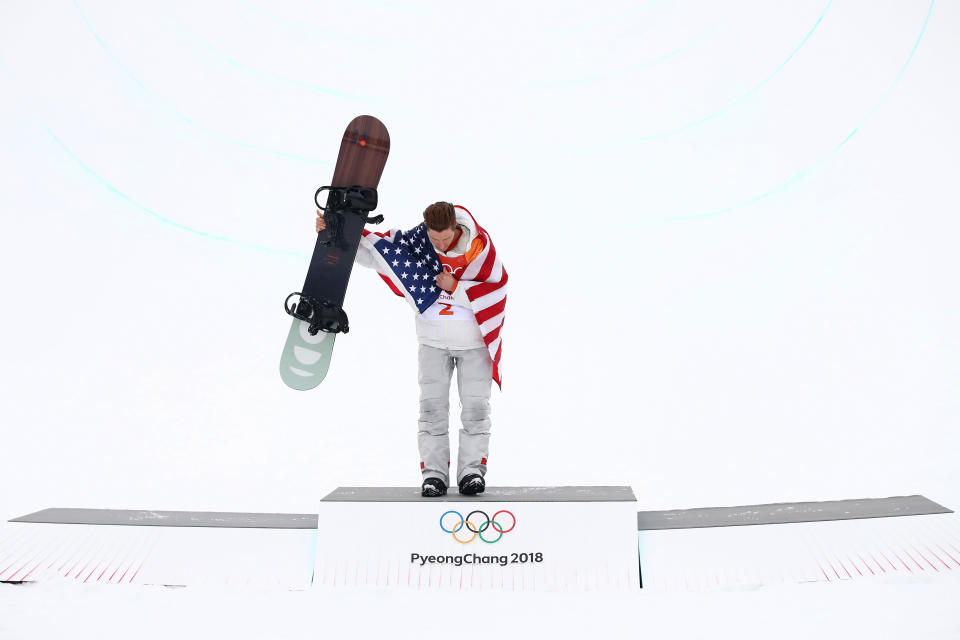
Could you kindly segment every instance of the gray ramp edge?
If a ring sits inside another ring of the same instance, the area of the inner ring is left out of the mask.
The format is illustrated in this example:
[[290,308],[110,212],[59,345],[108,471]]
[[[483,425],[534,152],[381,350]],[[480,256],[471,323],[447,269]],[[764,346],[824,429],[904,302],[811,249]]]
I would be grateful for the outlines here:
[[[639,531],[765,524],[777,524],[867,518],[954,513],[948,509],[921,496],[823,502],[785,503],[749,506],[639,512],[637,522]],[[98,509],[52,508],[10,520],[10,522],[65,524],[193,527],[297,529],[317,529],[319,517],[315,514],[283,514],[120,510]],[[509,501],[495,497],[495,492],[490,490],[491,496],[463,497],[447,497],[446,501]],[[394,489],[403,492],[403,501],[438,501],[419,497],[418,489]],[[332,501],[364,501],[338,492],[350,488],[339,488],[324,499]],[[534,494],[525,493],[519,501],[535,501]],[[629,497],[622,500],[635,500],[630,489]],[[378,498],[365,501],[383,501]]]
[[14,522],[69,524],[148,526],[238,528],[303,529],[317,529],[318,518],[316,514],[223,513],[219,512],[155,511],[61,508],[51,508],[10,520]]
[[912,496],[816,502],[783,503],[746,506],[639,512],[637,520],[639,531],[794,523],[952,513],[953,511],[919,495]]
[[569,486],[565,487],[491,487],[481,494],[473,496],[460,496],[455,487],[445,496],[437,498],[422,498],[420,487],[339,487],[322,499],[327,502],[608,502],[637,501],[632,489],[628,486]]
[[[295,529],[316,529],[318,525],[318,514],[284,514],[98,509],[66,508],[51,508],[10,520],[11,522],[64,524],[148,526]],[[568,502],[584,502],[637,501],[630,487],[506,487],[490,488],[480,496],[461,496],[455,492],[440,499],[420,497],[420,487],[341,487],[330,493],[324,501],[377,502],[541,502],[545,501]]]

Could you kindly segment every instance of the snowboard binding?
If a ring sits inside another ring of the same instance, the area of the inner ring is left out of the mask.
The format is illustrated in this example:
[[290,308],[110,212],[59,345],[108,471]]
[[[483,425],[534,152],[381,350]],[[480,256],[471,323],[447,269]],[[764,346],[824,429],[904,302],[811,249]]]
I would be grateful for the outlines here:
[[[366,215],[377,207],[378,199],[377,189],[359,186],[343,187],[322,186],[315,192],[315,202],[319,210],[323,211],[323,216],[327,229],[327,237],[320,242],[324,246],[334,245],[341,248],[346,248],[343,239],[343,214],[359,215],[365,223],[379,224],[384,220],[382,215],[372,216]],[[320,204],[320,194],[325,191],[329,192],[325,206]]]
[[[305,296],[300,292],[294,292],[287,297],[284,304],[286,313],[298,319],[309,323],[308,333],[314,337],[320,330],[329,333],[349,333],[349,323],[345,311],[340,307],[326,300]],[[295,296],[299,296],[299,300],[295,304],[290,301]]]

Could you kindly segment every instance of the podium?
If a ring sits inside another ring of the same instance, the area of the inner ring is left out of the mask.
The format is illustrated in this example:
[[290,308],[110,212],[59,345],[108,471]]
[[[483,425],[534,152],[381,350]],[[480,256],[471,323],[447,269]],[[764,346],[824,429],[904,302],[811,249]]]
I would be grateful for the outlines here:
[[489,488],[482,496],[423,499],[415,488],[339,488],[322,500],[318,514],[212,512],[51,508],[0,523],[0,583],[63,580],[80,583],[163,585],[235,585],[300,590],[329,587],[404,587],[502,590],[643,588],[662,591],[753,587],[774,583],[919,577],[952,579],[960,574],[960,557],[956,549],[957,516],[953,511],[922,496],[636,512],[636,502],[630,487]]
[[419,488],[340,487],[325,497],[319,506],[314,586],[538,590],[628,589],[641,586],[637,533],[637,502],[630,486],[570,487],[494,487],[477,496],[462,496],[454,492],[440,498],[421,498]]

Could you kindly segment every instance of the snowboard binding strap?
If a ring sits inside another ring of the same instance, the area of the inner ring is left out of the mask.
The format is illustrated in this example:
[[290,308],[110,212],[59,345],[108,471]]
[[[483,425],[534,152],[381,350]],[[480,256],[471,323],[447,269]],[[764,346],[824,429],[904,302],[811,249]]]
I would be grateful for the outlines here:
[[[322,186],[315,192],[315,202],[319,210],[324,212],[323,217],[328,230],[328,237],[322,244],[329,247],[331,243],[337,246],[343,246],[342,230],[343,226],[343,213],[361,216],[365,224],[380,224],[384,219],[382,215],[372,216],[367,215],[369,211],[374,210],[378,203],[377,189],[359,186],[343,187]],[[320,194],[325,191],[329,192],[325,206],[319,203]]]
[[[313,336],[317,335],[318,331],[323,331],[327,333],[347,333],[349,329],[348,319],[344,310],[339,306],[325,299],[306,296],[299,292],[294,292],[287,297],[284,304],[286,313],[298,319],[309,323],[308,333]],[[299,300],[294,305],[290,300],[295,296],[299,296]]]

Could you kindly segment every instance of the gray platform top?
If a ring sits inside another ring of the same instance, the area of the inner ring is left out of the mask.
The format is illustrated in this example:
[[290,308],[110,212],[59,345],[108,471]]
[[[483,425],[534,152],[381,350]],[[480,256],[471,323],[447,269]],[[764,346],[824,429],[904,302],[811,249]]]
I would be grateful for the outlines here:
[[701,508],[667,511],[638,512],[638,527],[639,531],[792,523],[951,513],[952,511],[920,495],[914,496],[817,502],[781,503],[733,507]]
[[[921,496],[820,502],[788,503],[665,511],[638,512],[637,530],[654,530],[773,524],[953,513],[954,512]],[[10,522],[68,524],[191,527],[297,529],[317,529],[318,520],[317,514],[290,514],[84,509],[51,508],[10,520]],[[479,497],[462,497],[455,493],[438,500],[443,501],[577,501],[635,501],[630,487],[560,487],[554,488],[506,488],[490,489]],[[339,488],[324,499],[328,501],[384,501],[376,488]],[[399,493],[395,500],[404,502],[437,501],[420,497],[417,489],[392,488],[386,491]],[[499,497],[501,491],[508,497]]]
[[283,514],[212,512],[124,510],[61,508],[51,508],[10,520],[10,522],[106,525],[189,527],[294,529],[316,529],[318,521],[317,514]]
[[419,487],[339,487],[324,498],[324,502],[625,502],[636,502],[636,498],[630,486],[569,486],[565,487],[488,487],[484,493],[474,496],[461,496],[455,488],[445,496],[437,498],[421,498]]

